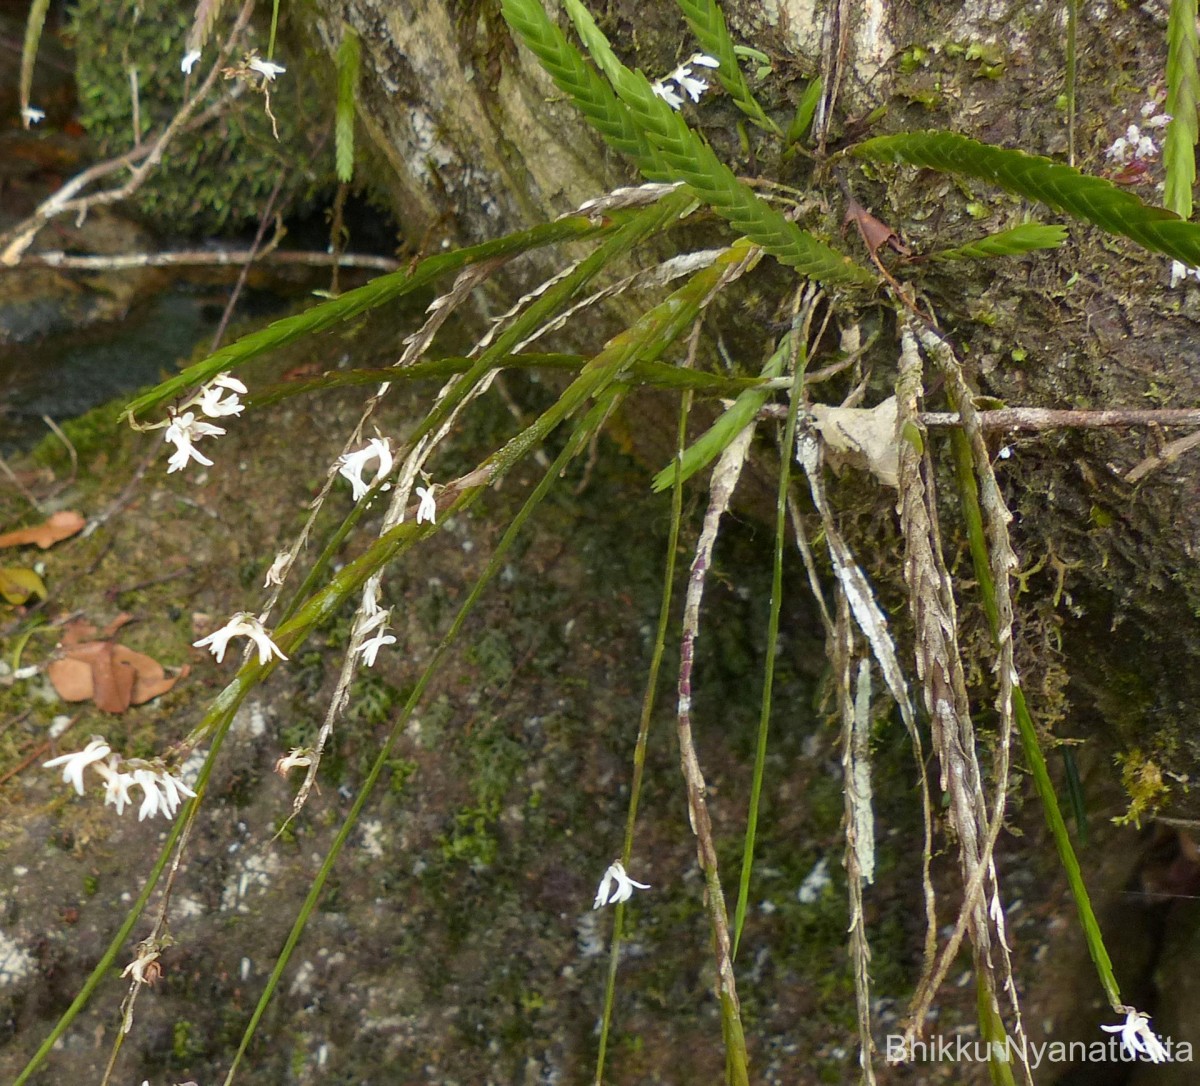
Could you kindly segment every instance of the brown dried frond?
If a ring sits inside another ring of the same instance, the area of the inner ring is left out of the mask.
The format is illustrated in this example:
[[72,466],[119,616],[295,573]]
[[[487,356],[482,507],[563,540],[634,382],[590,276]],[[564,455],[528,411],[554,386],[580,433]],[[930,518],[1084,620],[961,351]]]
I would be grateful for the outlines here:
[[202,50],[208,41],[224,5],[224,0],[198,0],[191,27],[186,44],[186,52]]

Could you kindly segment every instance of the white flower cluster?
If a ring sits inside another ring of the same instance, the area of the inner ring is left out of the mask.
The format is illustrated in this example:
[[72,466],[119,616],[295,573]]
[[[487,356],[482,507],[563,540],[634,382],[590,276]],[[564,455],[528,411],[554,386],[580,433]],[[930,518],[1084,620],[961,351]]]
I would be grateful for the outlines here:
[[[337,461],[338,473],[350,482],[353,500],[357,502],[367,495],[373,487],[378,486],[391,473],[394,463],[390,439],[377,437],[369,440],[367,444],[355,452],[343,454]],[[414,489],[418,497],[416,524],[426,523],[436,524],[437,503],[434,488],[430,486],[418,486]],[[368,482],[363,476],[367,466],[372,460],[377,462],[373,480]]]
[[[683,105],[685,93],[695,103],[708,88],[708,82],[692,75],[692,66],[714,69],[719,67],[719,61],[709,55],[698,53],[693,55],[666,76],[652,84],[653,93],[663,99],[672,109],[679,110]],[[668,85],[675,83],[675,88]]]
[[105,783],[105,805],[114,805],[119,816],[132,801],[130,789],[135,786],[141,789],[144,797],[139,808],[139,822],[162,811],[169,820],[175,815],[184,797],[194,797],[196,793],[178,778],[173,776],[165,769],[140,760],[126,760],[114,752],[103,738],[94,735],[82,751],[59,756],[42,764],[47,768],[63,767],[62,780],[73,785],[78,795],[84,794],[83,772],[91,767]]
[[211,467],[212,461],[195,449],[195,441],[201,437],[223,435],[226,431],[222,428],[203,421],[190,408],[198,408],[200,413],[209,418],[217,418],[240,415],[245,409],[239,397],[247,392],[246,386],[228,373],[222,373],[211,381],[173,412],[163,439],[177,448],[169,459],[168,473],[182,470],[192,459]]
[[1169,1056],[1161,1041],[1149,1026],[1150,1017],[1132,1008],[1118,1008],[1126,1011],[1126,1021],[1116,1025],[1103,1025],[1101,1029],[1113,1033],[1120,1032],[1122,1048],[1135,1059],[1142,1053],[1153,1063],[1168,1062]]
[[365,640],[358,646],[358,650],[362,655],[366,666],[373,668],[379,648],[396,643],[397,638],[387,632],[390,615],[390,610],[377,609],[369,614],[361,629],[361,635],[374,634],[369,639]]
[[1164,128],[1172,119],[1170,115],[1158,112],[1158,103],[1149,100],[1142,108],[1141,113],[1143,121],[1141,126],[1133,124],[1129,125],[1124,136],[1120,137],[1109,146],[1105,153],[1107,158],[1116,164],[1125,165],[1134,159],[1147,160],[1157,157],[1159,148],[1150,132],[1145,130],[1156,130]]

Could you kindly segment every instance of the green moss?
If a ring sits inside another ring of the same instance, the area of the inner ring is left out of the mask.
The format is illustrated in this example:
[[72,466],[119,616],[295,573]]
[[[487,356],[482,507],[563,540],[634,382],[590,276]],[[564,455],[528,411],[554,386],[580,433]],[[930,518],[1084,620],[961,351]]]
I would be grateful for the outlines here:
[[1116,761],[1121,767],[1121,779],[1129,797],[1129,805],[1125,814],[1114,820],[1119,825],[1133,824],[1140,827],[1141,818],[1153,814],[1170,795],[1170,788],[1164,779],[1163,770],[1154,760],[1146,756],[1140,749],[1135,748],[1116,757]]
[[[313,159],[311,139],[326,111],[332,124],[332,101],[326,109],[310,83],[295,69],[271,86],[271,107],[278,121],[279,141],[274,138],[262,95],[249,89],[216,120],[193,132],[182,133],[171,143],[157,172],[134,198],[140,211],[159,227],[174,234],[205,235],[257,221],[278,178],[282,176],[281,206],[310,199],[318,185],[332,184],[332,161],[319,167]],[[81,122],[104,155],[121,155],[134,146],[129,70],[137,71],[139,111],[143,137],[160,132],[182,102],[185,83],[180,66],[193,9],[161,0],[81,0],[73,7],[72,28],[76,44],[76,70]],[[215,58],[214,44],[210,42],[200,65]],[[222,80],[208,105],[228,89]]]

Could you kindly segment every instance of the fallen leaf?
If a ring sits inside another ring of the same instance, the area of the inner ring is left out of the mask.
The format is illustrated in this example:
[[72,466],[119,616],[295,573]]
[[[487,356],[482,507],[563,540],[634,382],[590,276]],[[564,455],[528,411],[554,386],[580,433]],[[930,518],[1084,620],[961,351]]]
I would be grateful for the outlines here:
[[93,691],[92,671],[89,665],[82,660],[67,657],[51,662],[46,671],[57,694],[66,702],[78,702],[90,699]]
[[47,595],[47,590],[41,578],[32,570],[19,567],[0,567],[0,595],[10,604],[22,604],[34,597],[45,599]]
[[[98,708],[111,713],[122,713],[131,705],[140,705],[168,691],[190,672],[186,665],[176,675],[168,675],[162,665],[149,656],[107,640],[82,641],[69,639],[83,629],[95,630],[88,624],[78,620],[69,626],[60,646],[65,655],[50,664],[47,670],[51,682],[59,696],[68,701],[94,700]],[[128,620],[128,615],[121,615],[108,627],[111,632]]]
[[53,514],[40,525],[16,530],[0,535],[0,547],[5,547],[35,544],[45,550],[54,544],[79,532],[86,523],[85,517],[74,511],[61,511]]

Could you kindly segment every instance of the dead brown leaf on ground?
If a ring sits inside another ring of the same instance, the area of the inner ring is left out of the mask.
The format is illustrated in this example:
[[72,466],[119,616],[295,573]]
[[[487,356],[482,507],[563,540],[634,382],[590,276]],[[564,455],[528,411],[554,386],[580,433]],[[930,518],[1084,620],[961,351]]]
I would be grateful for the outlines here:
[[100,639],[95,639],[96,627],[83,620],[74,620],[66,628],[59,646],[64,655],[51,663],[48,669],[49,678],[59,696],[70,702],[93,700],[99,709],[112,713],[122,713],[131,705],[140,705],[172,689],[190,670],[187,664],[172,676],[154,659],[111,640],[118,629],[130,620],[130,615],[122,613],[107,626]]
[[85,526],[87,520],[77,511],[61,511],[53,514],[41,524],[8,532],[0,535],[0,547],[8,547],[34,544],[45,550],[58,542],[76,534]]

